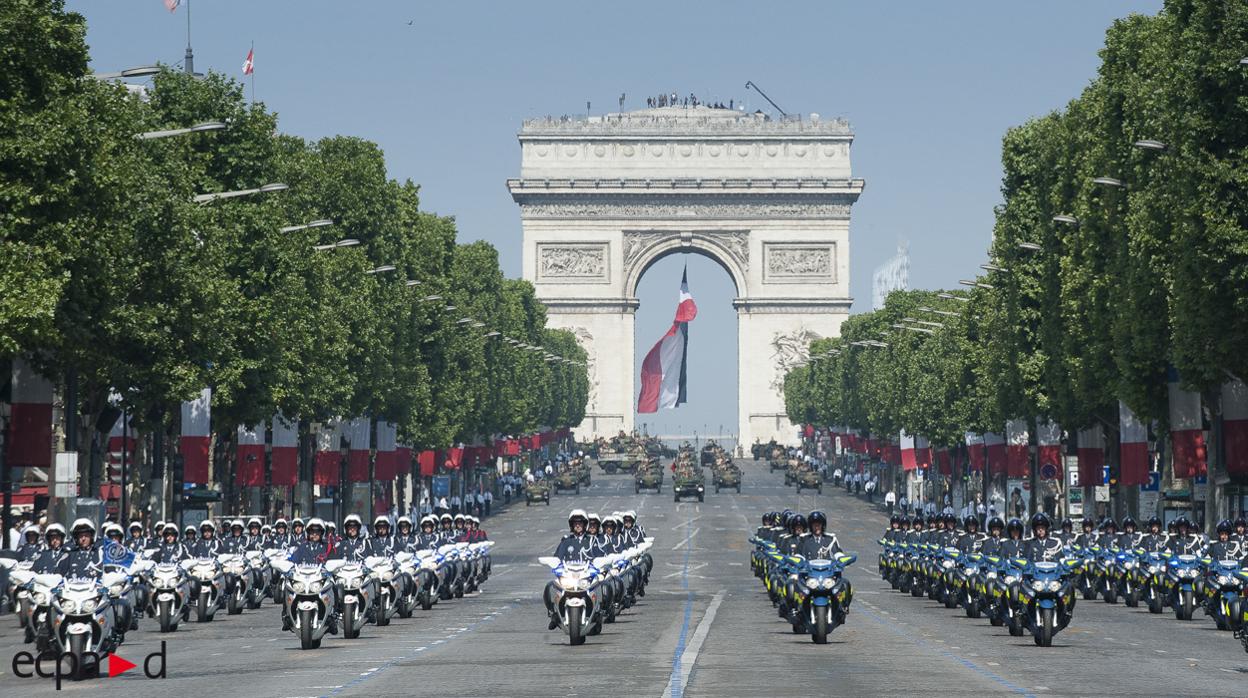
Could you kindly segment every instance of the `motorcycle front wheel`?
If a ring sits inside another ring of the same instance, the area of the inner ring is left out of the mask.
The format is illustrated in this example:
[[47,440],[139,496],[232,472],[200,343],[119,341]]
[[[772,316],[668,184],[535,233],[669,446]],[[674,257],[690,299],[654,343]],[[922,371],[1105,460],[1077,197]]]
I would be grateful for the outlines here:
[[209,606],[210,604],[209,595],[205,593],[199,593],[197,601],[196,618],[197,622],[207,622],[212,619],[209,615]]
[[1040,614],[1039,623],[1035,629],[1034,638],[1036,645],[1043,647],[1047,647],[1051,646],[1054,632],[1055,622],[1055,616],[1054,609],[1048,608],[1040,609]]
[[343,626],[344,638],[349,639],[355,639],[359,637],[360,633],[360,625],[357,621],[356,617],[361,613],[357,607],[357,604],[351,604],[346,606],[343,619]]
[[377,626],[388,626],[390,621],[388,611],[388,607],[391,603],[389,595],[382,595],[378,602],[376,622]]
[[301,649],[307,650],[320,648],[320,638],[314,638],[314,630],[313,626],[314,616],[314,611],[310,610],[303,610],[299,612],[299,625]]
[[812,629],[812,641],[816,644],[826,644],[829,631],[829,606],[816,606],[814,610],[814,626]]
[[242,613],[245,604],[241,587],[236,587],[230,594],[227,600],[227,615],[238,615]]
[[177,628],[173,623],[172,612],[172,602],[168,601],[158,602],[157,616],[161,633],[167,633]]
[[584,632],[582,625],[583,621],[583,609],[580,607],[572,607],[568,609],[568,632],[570,645],[577,646],[584,644],[586,638]]
[[1184,590],[1179,592],[1179,598],[1175,606],[1176,619],[1186,621],[1191,621],[1194,609],[1194,597],[1191,591]]

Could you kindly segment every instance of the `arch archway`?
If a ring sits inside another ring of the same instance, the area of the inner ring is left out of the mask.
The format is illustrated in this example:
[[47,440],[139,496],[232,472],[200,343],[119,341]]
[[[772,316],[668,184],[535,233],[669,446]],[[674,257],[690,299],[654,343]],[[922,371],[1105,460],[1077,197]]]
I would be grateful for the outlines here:
[[705,232],[684,232],[655,235],[649,244],[636,253],[636,257],[625,271],[624,292],[627,297],[634,298],[642,277],[657,261],[674,254],[697,254],[712,260],[727,272],[733,282],[737,297],[748,297],[748,277],[740,258],[724,241],[721,235]]

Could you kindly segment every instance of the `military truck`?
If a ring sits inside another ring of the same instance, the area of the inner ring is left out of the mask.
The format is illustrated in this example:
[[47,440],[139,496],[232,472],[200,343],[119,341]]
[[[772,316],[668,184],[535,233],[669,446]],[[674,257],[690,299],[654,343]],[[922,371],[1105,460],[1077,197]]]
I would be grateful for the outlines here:
[[639,493],[643,490],[653,490],[656,494],[661,492],[664,475],[662,466],[657,462],[652,461],[639,468],[636,474],[635,485],[635,493]]
[[716,466],[713,470],[713,484],[716,494],[720,492],[721,488],[735,489],[738,494],[741,492],[741,469],[730,460],[724,463]]
[[809,468],[802,468],[794,478],[799,495],[804,489],[816,489],[821,495],[822,491],[822,479],[817,472]]
[[678,469],[674,478],[673,490],[675,502],[680,502],[683,497],[696,497],[699,502],[703,502],[705,493],[705,477],[698,467]]
[[536,482],[529,484],[526,488],[526,506],[530,506],[535,502],[545,502],[549,507],[550,501],[550,486],[544,482]]
[[579,495],[581,484],[579,473],[575,469],[565,468],[554,477],[553,488],[555,494],[566,491],[573,491]]

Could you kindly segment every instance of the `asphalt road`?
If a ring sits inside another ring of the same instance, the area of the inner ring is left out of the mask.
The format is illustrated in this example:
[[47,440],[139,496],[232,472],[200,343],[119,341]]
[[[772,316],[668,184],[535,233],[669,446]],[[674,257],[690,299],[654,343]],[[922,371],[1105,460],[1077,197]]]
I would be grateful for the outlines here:
[[[168,679],[151,681],[139,673],[63,685],[63,694],[123,695],[406,696],[605,696],[899,695],[1248,695],[1248,657],[1241,645],[1202,616],[1188,624],[1119,605],[1079,601],[1073,622],[1048,649],[935,603],[895,593],[874,572],[883,515],[842,491],[797,495],[759,465],[747,461],[742,495],[708,493],[705,503],[673,503],[670,493],[634,495],[630,477],[595,474],[594,484],[579,495],[558,496],[550,506],[514,506],[486,522],[494,548],[494,574],[482,592],[380,628],[368,626],[358,641],[328,635],[320,650],[300,651],[294,634],[282,632],[274,605],[204,624],[188,623],[167,637],[152,631],[151,620],[129,635],[119,655],[137,663],[167,641]],[[563,633],[547,630],[540,594],[550,572],[535,559],[553,550],[572,506],[600,512],[633,508],[655,542],[650,590],[640,603],[582,647],[570,648]],[[785,508],[825,510],[844,547],[861,555],[849,574],[857,595],[846,625],[835,630],[826,646],[817,646],[779,620],[750,569],[748,537],[762,511]],[[56,695],[52,680],[13,676],[10,659],[23,648],[14,617],[0,617],[0,695]]]

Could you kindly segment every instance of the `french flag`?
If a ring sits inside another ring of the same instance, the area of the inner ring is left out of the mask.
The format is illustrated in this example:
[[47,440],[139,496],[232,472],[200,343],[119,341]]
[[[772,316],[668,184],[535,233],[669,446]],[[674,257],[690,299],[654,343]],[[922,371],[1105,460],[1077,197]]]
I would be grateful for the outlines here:
[[369,465],[371,441],[371,420],[366,417],[359,417],[346,422],[343,427],[343,434],[349,443],[347,463],[347,477],[349,482],[369,482]]
[[1005,471],[1006,457],[1005,439],[1001,434],[988,432],[983,435],[987,459],[988,469],[989,474],[992,475]]
[[1040,465],[1050,464],[1058,467],[1056,472],[1060,474],[1063,470],[1062,465],[1061,440],[1062,434],[1060,426],[1051,420],[1044,420],[1037,423],[1038,456]]
[[204,388],[197,399],[181,403],[181,429],[179,443],[179,452],[183,459],[183,481],[187,483],[208,484],[209,480],[211,437],[211,389]]
[[972,432],[966,432],[964,436],[968,451],[968,456],[972,472],[983,472],[985,465],[985,444],[984,435]]
[[45,468],[51,468],[53,445],[53,401],[54,387],[52,383],[34,371],[28,363],[17,358],[12,365],[12,394],[10,428],[7,447],[7,458],[10,465]]
[[1104,446],[1105,442],[1102,426],[1098,424],[1093,427],[1079,431],[1077,437],[1077,454],[1079,486],[1086,487],[1103,485]]
[[1147,427],[1121,399],[1119,403],[1120,441],[1120,471],[1119,484],[1128,486],[1146,484],[1150,481],[1147,442]]
[[1190,478],[1203,475],[1207,472],[1205,458],[1206,451],[1203,436],[1203,427],[1201,397],[1199,393],[1181,388],[1177,370],[1170,366],[1168,373],[1169,407],[1174,474],[1175,478]]
[[901,430],[899,435],[902,467],[907,471],[917,469],[918,465],[915,451],[916,447],[916,440],[914,436],[909,434],[904,430]]
[[1008,444],[1006,452],[1006,467],[1007,477],[1014,478],[1026,478],[1029,473],[1029,451],[1030,437],[1027,420],[1023,419],[1007,420],[1006,427],[1006,436]]
[[340,479],[341,459],[340,445],[342,434],[340,419],[330,419],[323,423],[316,435],[316,449],[313,478],[314,484],[324,486],[337,485]]
[[297,423],[288,421],[279,413],[271,419],[272,440],[271,463],[271,482],[273,486],[293,486],[297,484],[298,476],[298,430]]
[[1223,439],[1227,471],[1233,481],[1241,483],[1248,481],[1248,385],[1237,379],[1222,385]]
[[383,481],[395,479],[397,472],[397,440],[396,425],[385,420],[378,420],[376,428],[376,456],[374,472],[375,479]]
[[236,443],[237,453],[237,460],[236,477],[240,486],[263,486],[265,482],[264,464],[265,448],[265,426],[263,422],[258,424],[249,426],[243,425],[238,426]]
[[688,340],[688,324],[696,317],[697,309],[689,290],[686,269],[683,273],[676,316],[670,329],[648,353],[642,363],[641,386],[637,409],[637,413],[654,413],[660,408],[673,408],[687,401],[686,382],[686,364]]

